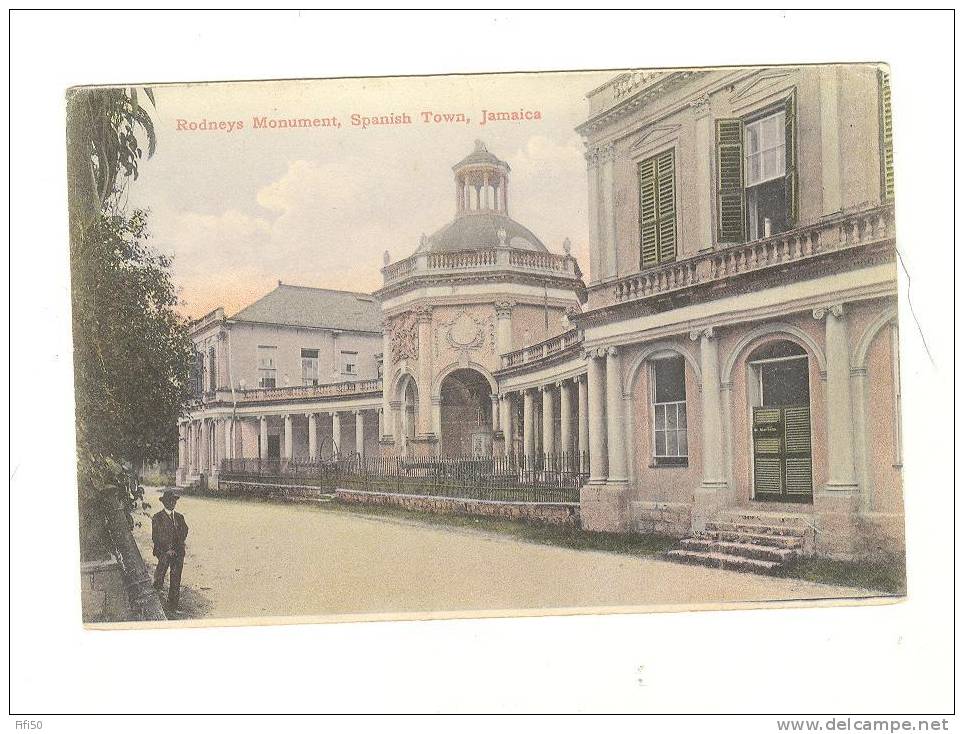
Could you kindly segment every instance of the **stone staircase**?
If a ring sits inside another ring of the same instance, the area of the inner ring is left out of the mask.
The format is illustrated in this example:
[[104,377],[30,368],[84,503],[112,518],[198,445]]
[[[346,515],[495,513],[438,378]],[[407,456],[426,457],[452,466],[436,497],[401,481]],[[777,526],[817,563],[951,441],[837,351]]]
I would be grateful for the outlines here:
[[801,557],[812,553],[814,528],[806,515],[795,513],[778,513],[748,510],[741,512],[726,512],[706,523],[704,530],[682,540],[678,548],[666,552],[666,558],[675,561],[741,571],[764,573],[773,572]]

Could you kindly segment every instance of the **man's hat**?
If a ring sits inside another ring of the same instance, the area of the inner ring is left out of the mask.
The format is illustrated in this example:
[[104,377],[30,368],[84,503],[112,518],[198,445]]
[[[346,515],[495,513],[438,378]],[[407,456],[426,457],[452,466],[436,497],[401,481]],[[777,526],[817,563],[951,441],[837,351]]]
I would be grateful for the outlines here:
[[160,496],[161,501],[173,499],[175,500],[179,498],[180,495],[170,490],[165,490]]

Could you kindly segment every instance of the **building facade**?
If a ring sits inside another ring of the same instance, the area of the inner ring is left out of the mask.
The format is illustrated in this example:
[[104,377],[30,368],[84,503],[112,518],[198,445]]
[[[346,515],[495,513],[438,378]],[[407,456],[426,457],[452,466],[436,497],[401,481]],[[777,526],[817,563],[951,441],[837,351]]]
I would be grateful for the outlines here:
[[[877,67],[848,65],[623,73],[588,94],[589,118],[577,129],[586,142],[590,236],[588,284],[567,243],[553,254],[534,233],[510,217],[509,166],[481,144],[454,167],[455,219],[430,236],[423,235],[411,257],[383,266],[383,285],[374,295],[370,327],[329,337],[331,325],[284,323],[251,307],[230,320],[215,312],[195,325],[195,341],[219,374],[208,376],[203,409],[182,424],[183,481],[198,475],[198,462],[215,473],[219,456],[319,457],[322,431],[333,431],[345,448],[387,456],[576,455],[589,476],[578,497],[580,521],[585,529],[690,535],[732,516],[751,528],[787,524],[808,529],[811,551],[846,558],[903,551],[903,523],[892,148],[888,75]],[[336,377],[348,341],[359,356],[352,391],[322,378],[326,368]],[[298,349],[318,353],[319,385],[296,385]],[[266,375],[264,349],[278,343],[274,385],[252,387]]]

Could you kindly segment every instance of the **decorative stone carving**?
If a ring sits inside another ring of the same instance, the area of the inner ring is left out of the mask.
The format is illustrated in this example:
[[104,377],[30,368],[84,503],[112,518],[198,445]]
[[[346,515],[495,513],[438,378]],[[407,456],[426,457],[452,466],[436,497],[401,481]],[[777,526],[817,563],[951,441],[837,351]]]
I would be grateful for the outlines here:
[[386,249],[383,254],[383,262],[385,266],[389,265],[391,261],[391,257],[389,251]]
[[431,322],[433,307],[429,305],[419,305],[412,310],[416,318],[419,323]]
[[689,106],[693,109],[697,116],[701,116],[708,113],[710,110],[710,99],[708,94],[704,92],[703,94],[690,102]]
[[571,255],[571,250],[572,246],[570,238],[566,237],[563,242],[563,248],[564,252],[567,256]]
[[405,359],[417,359],[419,352],[417,322],[414,314],[408,313],[395,319],[390,328],[390,341],[392,362],[396,364]]
[[501,301],[498,301],[493,304],[495,309],[496,315],[499,318],[510,318],[511,316],[512,308],[515,306],[515,302],[510,300],[505,300]]
[[812,313],[814,318],[818,320],[823,320],[828,314],[840,319],[844,313],[844,305],[839,303],[837,304],[830,304],[814,308]]
[[499,243],[499,247],[506,247],[507,231],[504,227],[500,227],[497,232]]
[[689,331],[689,338],[693,341],[698,341],[704,336],[708,339],[716,338],[717,335],[714,327],[707,327]]

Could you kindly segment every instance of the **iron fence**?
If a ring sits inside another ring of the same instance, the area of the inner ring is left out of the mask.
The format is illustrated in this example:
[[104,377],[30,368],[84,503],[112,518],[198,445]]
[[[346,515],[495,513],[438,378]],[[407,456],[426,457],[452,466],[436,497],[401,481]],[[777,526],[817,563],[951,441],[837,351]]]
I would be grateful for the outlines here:
[[513,454],[495,457],[426,457],[422,458],[339,456],[326,460],[281,459],[224,459],[221,465],[220,480],[229,489],[249,493],[295,495],[331,494],[338,488],[367,491],[510,502],[555,502],[578,503],[580,489],[588,478],[588,452],[567,452],[529,456]]

